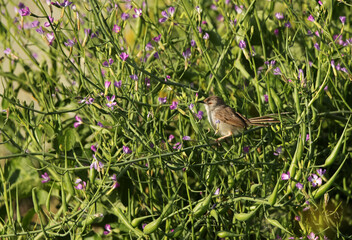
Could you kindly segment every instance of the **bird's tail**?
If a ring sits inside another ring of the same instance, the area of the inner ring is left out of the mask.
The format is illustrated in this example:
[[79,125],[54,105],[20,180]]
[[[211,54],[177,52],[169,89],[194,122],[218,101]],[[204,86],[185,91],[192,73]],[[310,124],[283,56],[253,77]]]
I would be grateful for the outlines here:
[[[269,114],[269,115],[258,117],[256,117],[248,119],[249,121],[249,125],[256,126],[269,126],[271,124],[280,123],[280,120],[277,120],[278,114]],[[283,112],[285,113],[280,113],[281,117],[283,115],[291,114],[288,112]]]

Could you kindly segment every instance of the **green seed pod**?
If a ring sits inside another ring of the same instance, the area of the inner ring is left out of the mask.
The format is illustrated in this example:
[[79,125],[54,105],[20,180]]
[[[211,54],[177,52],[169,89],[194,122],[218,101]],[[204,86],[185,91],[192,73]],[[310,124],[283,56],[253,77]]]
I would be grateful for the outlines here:
[[95,182],[96,176],[97,171],[93,168],[89,170],[89,179],[91,184],[89,184],[93,186]]
[[256,209],[251,212],[247,213],[237,213],[233,216],[239,221],[246,221],[253,217],[258,209],[261,207],[259,206],[257,206]]
[[151,217],[156,216],[154,215],[150,215],[148,216],[147,216],[136,218],[132,220],[131,224],[133,227],[137,227],[142,221]]
[[339,140],[335,146],[333,150],[326,160],[325,159],[324,167],[332,165],[339,153],[339,151],[342,145],[344,137],[347,131],[348,124],[351,117],[350,117],[347,122],[343,132]]
[[347,154],[345,158],[337,170],[334,174],[325,184],[321,186],[312,193],[314,199],[318,199],[325,194],[325,192],[329,190],[329,189],[332,185],[336,179],[338,175],[338,174],[342,168],[344,164],[345,163],[347,158],[352,156],[352,154]]
[[34,209],[37,214],[39,212],[39,208],[36,195],[36,188],[33,188],[32,191],[32,200]]
[[209,194],[208,197],[207,197],[198,203],[193,209],[193,213],[196,218],[202,215],[208,210],[209,206],[210,203],[212,198],[212,194]]
[[74,196],[75,192],[73,186],[72,181],[71,179],[68,171],[66,171],[64,175],[64,182],[67,192],[73,196]]
[[61,197],[63,212],[66,213],[67,211],[67,207],[66,198],[65,191],[62,185],[61,187]]
[[235,237],[240,235],[238,234],[226,231],[218,231],[217,234],[218,237],[222,238],[231,237]]
[[162,221],[162,217],[160,217],[155,220],[151,222],[144,227],[143,232],[146,234],[150,234],[157,230]]

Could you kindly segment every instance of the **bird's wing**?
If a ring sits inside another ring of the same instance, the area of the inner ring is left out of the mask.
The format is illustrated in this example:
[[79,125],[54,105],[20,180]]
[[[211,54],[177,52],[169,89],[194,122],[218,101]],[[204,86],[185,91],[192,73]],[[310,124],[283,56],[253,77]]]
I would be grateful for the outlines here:
[[220,121],[236,127],[246,128],[249,124],[249,123],[248,119],[244,117],[244,116],[237,112],[235,110],[228,106],[223,106],[225,107],[219,107],[219,109],[215,112],[214,117]]

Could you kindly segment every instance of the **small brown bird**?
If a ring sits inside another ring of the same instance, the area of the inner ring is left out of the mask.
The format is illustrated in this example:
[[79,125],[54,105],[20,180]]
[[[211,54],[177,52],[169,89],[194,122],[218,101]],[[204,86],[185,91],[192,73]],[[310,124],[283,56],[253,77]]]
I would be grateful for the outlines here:
[[269,123],[279,123],[280,121],[274,119],[274,118],[266,116],[252,118],[248,119],[227,105],[225,103],[221,97],[215,96],[210,96],[204,100],[198,102],[204,103],[208,118],[210,124],[216,132],[219,132],[222,137],[218,138],[217,141],[228,137],[234,134],[237,134],[241,132],[249,126],[270,126]]

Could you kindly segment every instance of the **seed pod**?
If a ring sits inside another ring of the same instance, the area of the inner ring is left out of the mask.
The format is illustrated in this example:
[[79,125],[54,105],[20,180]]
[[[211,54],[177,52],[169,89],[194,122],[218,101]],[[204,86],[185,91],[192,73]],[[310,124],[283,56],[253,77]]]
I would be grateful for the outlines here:
[[238,234],[226,231],[218,231],[217,234],[217,236],[221,238],[232,237],[241,236]]
[[341,148],[344,137],[347,131],[348,124],[350,120],[351,117],[350,116],[347,122],[343,132],[339,140],[335,146],[333,150],[329,156],[325,161],[324,165],[323,165],[324,167],[329,166],[334,162],[339,153],[340,148]]
[[334,174],[325,184],[321,186],[312,193],[314,199],[317,199],[324,195],[326,191],[330,190],[329,189],[336,179],[338,174],[342,168],[344,164],[345,163],[347,158],[352,156],[352,154],[347,154],[345,158],[337,170]]
[[144,227],[143,232],[146,234],[150,234],[157,230],[162,221],[162,218],[160,217],[155,220],[151,222]]
[[208,197],[207,197],[198,203],[193,209],[193,213],[196,218],[202,215],[208,210],[209,206],[210,203],[212,198],[212,194],[209,194]]
[[241,221],[246,221],[253,217],[258,209],[260,208],[260,205],[256,207],[256,209],[251,212],[247,213],[237,213],[233,216],[238,220]]
[[34,209],[37,214],[39,212],[39,208],[36,195],[36,188],[33,188],[32,191],[32,200]]
[[147,216],[136,218],[132,220],[131,224],[133,227],[137,227],[142,221],[148,218],[155,216],[156,215],[150,215],[148,216]]

